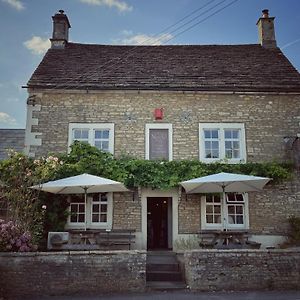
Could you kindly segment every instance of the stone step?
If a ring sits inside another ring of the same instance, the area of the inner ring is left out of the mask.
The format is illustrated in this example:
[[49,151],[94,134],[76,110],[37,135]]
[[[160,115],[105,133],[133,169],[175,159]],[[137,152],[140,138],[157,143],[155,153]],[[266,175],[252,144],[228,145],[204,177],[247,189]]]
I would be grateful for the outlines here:
[[176,271],[180,271],[178,263],[168,263],[170,264],[162,263],[164,264],[158,263],[147,263],[146,267],[146,271],[148,272],[155,271],[172,271],[170,272]]
[[150,272],[146,272],[146,281],[167,281],[172,282],[181,281],[182,283],[182,277],[181,272],[177,271],[148,271]]
[[172,281],[173,282],[163,281],[151,281],[147,282],[147,288],[151,289],[152,290],[160,290],[158,291],[173,290],[186,289],[186,284],[185,284],[181,281],[176,282]]
[[177,264],[178,262],[176,258],[177,257],[163,256],[147,256],[147,264]]

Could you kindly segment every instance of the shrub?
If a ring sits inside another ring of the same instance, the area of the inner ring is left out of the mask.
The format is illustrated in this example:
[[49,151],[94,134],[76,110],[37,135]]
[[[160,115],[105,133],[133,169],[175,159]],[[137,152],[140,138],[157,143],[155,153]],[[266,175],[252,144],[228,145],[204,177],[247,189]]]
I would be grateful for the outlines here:
[[12,221],[8,221],[7,223],[3,220],[0,219],[0,251],[8,252],[26,252],[36,250],[36,246],[32,244],[32,239],[31,234],[27,231],[22,230],[20,226],[16,224]]

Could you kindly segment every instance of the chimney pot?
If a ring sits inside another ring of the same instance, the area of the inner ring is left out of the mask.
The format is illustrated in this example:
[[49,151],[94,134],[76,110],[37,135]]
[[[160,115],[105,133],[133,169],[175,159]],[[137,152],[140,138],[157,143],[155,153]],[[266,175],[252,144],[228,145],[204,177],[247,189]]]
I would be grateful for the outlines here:
[[269,18],[269,10],[268,9],[264,9],[263,11],[262,9],[262,15],[263,13],[262,17],[265,18]]
[[64,14],[64,10],[59,10],[60,15],[61,14]]

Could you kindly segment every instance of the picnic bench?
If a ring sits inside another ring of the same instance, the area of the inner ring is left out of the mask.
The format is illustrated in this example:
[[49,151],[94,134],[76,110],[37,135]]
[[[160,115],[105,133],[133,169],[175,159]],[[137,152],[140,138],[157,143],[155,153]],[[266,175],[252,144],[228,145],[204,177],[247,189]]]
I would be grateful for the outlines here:
[[48,241],[48,249],[53,250],[119,250],[126,249],[130,250],[133,243],[135,243],[135,230],[131,229],[115,229],[109,230],[101,229],[97,230],[90,229],[86,230],[71,230],[67,232],[49,232]]
[[214,230],[208,231],[209,230],[200,232],[201,240],[198,245],[202,248],[211,249],[247,249],[245,248],[260,249],[261,244],[254,241],[248,241],[249,235],[248,231],[242,230],[238,230],[218,231]]

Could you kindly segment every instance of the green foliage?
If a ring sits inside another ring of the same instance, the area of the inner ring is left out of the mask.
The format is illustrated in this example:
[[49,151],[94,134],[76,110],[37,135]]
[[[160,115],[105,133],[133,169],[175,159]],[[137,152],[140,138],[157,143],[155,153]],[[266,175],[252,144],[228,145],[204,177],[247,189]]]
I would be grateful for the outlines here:
[[290,179],[292,174],[291,166],[287,164],[281,164],[276,162],[260,163],[233,164],[221,163],[206,164],[196,160],[164,161],[152,161],[139,159],[128,157],[122,157],[116,160],[111,154],[102,151],[85,143],[75,142],[71,147],[71,153],[60,157],[64,164],[58,173],[59,178],[86,173],[104,177],[123,182],[127,187],[132,188],[139,186],[148,187],[155,189],[167,189],[178,186],[179,182],[194,178],[213,174],[221,172],[238,173],[272,178],[275,183],[279,181]]
[[33,244],[38,244],[43,235],[45,211],[42,201],[39,197],[39,192],[28,187],[38,184],[41,182],[55,178],[56,169],[60,169],[61,165],[57,157],[50,156],[47,158],[43,158],[36,160],[28,157],[23,154],[11,151],[8,159],[0,162],[0,171],[1,191],[7,201],[9,215],[9,219],[15,222],[16,226],[22,231],[30,234]]
[[290,227],[289,238],[289,240],[290,244],[300,246],[300,217],[293,216],[288,219]]
[[220,172],[239,173],[273,178],[274,182],[290,179],[292,173],[291,166],[274,162],[268,163],[252,163],[231,165],[226,163],[205,164],[196,160],[166,161],[151,161],[127,157],[115,158],[109,153],[101,151],[85,143],[75,142],[71,147],[71,153],[57,156],[51,156],[34,160],[19,153],[12,152],[9,159],[0,162],[0,183],[2,187],[2,191],[8,202],[10,217],[23,231],[31,234],[33,243],[37,244],[41,239],[46,237],[46,232],[63,230],[68,215],[66,211],[68,204],[65,197],[37,191],[28,187],[48,181],[86,173],[108,178],[122,182],[129,188],[134,188],[139,186],[157,189],[167,189],[178,186],[179,182]]

